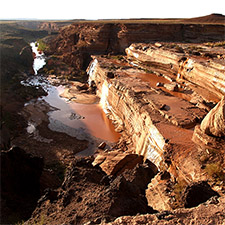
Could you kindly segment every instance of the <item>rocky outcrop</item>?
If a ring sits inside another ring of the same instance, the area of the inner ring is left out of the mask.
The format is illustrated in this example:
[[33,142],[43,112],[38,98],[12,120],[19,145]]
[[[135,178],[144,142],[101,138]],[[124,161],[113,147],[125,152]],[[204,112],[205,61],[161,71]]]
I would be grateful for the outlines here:
[[[127,55],[133,60],[141,66],[146,69],[153,70],[181,83],[185,80],[192,82],[188,85],[195,91],[204,97],[208,101],[212,100],[216,103],[225,93],[224,61],[223,59],[225,55],[224,49],[220,48],[221,49],[214,50],[206,46],[202,47],[202,46],[186,44],[167,44],[165,43],[158,47],[154,45],[144,44],[133,44],[128,48],[126,50]],[[211,56],[210,60],[206,60],[204,56]]]
[[[124,130],[130,138],[133,145],[132,151],[137,154],[142,155],[156,165],[160,169],[167,167],[166,158],[168,158],[168,163],[183,172],[178,172],[179,176],[185,177],[188,181],[194,179],[200,179],[201,175],[196,171],[200,171],[200,166],[197,161],[192,159],[192,155],[196,148],[191,141],[192,134],[191,130],[185,129],[193,126],[206,115],[205,111],[193,105],[181,98],[168,94],[160,87],[156,87],[157,80],[157,76],[153,74],[146,74],[138,68],[136,69],[131,66],[113,61],[113,59],[100,57],[95,58],[88,69],[89,77],[89,83],[95,82],[97,89],[97,95],[101,98],[100,102],[104,110],[108,115],[120,129]],[[143,74],[150,77],[154,82],[142,80]],[[177,176],[176,169],[171,169],[171,173]],[[114,76],[107,77],[109,70]],[[112,61],[116,65],[112,69]],[[184,164],[183,157],[187,157]],[[190,174],[190,169],[194,171]]]
[[0,47],[1,47],[1,79],[5,80],[6,79],[10,80],[12,76],[16,75],[13,73],[24,72],[24,71],[29,74],[34,72],[32,67],[33,63],[33,56],[31,48],[28,43],[26,43],[22,38],[18,38],[8,37],[2,39]]
[[[205,92],[203,83],[199,83],[200,87],[183,78],[180,77],[186,58],[186,52],[190,50],[190,45],[186,44],[180,49],[174,49],[164,43],[157,43],[155,44],[134,44],[126,50],[128,57],[98,56],[93,56],[93,60],[90,64],[87,70],[89,77],[88,84],[96,86],[96,93],[101,98],[100,102],[107,115],[113,120],[115,125],[127,135],[131,139],[127,142],[131,143],[129,150],[137,154],[144,156],[144,160],[149,159],[160,171],[151,181],[146,192],[146,196],[149,206],[156,210],[171,210],[177,207],[183,207],[184,198],[181,197],[183,191],[188,188],[190,184],[197,182],[204,183],[212,174],[220,180],[223,178],[223,173],[220,168],[223,164],[219,164],[216,172],[207,172],[208,166],[200,160],[201,154],[204,154],[205,149],[200,147],[192,142],[193,130],[189,128],[195,128],[195,133],[200,123],[214,104],[212,102],[217,102],[222,94],[219,90],[219,85],[223,85],[223,81],[224,77],[221,75],[213,95],[207,96],[208,93],[212,93],[209,89]],[[214,59],[211,63],[218,73],[222,74],[221,70],[223,63]],[[194,197],[198,204],[208,199],[212,195],[208,195],[206,190],[206,198],[202,199]],[[216,58],[224,57],[223,49],[219,48]],[[209,73],[209,77],[215,75],[215,71],[207,70],[204,66],[204,73]],[[100,165],[105,158],[104,154],[96,158]],[[224,149],[224,143],[222,140],[216,149]],[[105,164],[105,172],[110,166],[111,160]],[[222,162],[224,162],[223,156],[217,158]],[[211,158],[210,165],[217,160]],[[217,166],[212,165],[213,169]],[[206,58],[200,60],[206,61]],[[112,167],[117,166],[114,163]],[[210,149],[213,145],[209,145]],[[206,82],[206,75],[204,82]]]
[[138,164],[142,164],[143,162],[143,156],[138,155],[136,154],[132,154],[122,153],[115,151],[111,151],[113,152],[105,153],[99,153],[95,159],[93,163],[94,166],[99,165],[104,172],[108,175],[119,175],[127,169],[132,169]]
[[[130,170],[125,171],[117,177],[106,175],[99,166],[92,166],[93,159],[89,158],[80,158],[73,161],[68,169],[62,187],[56,190],[48,190],[44,196],[39,200],[38,205],[31,218],[25,224],[31,224],[39,222],[44,218],[45,224],[60,224],[64,223],[69,224],[83,224],[89,221],[95,224],[98,224],[104,221],[111,221],[117,217],[123,215],[135,215],[138,213],[154,213],[153,209],[147,205],[147,200],[143,194],[146,187],[154,175],[151,168],[150,168],[145,164],[141,164]],[[139,181],[143,178],[141,182]]]
[[23,150],[18,147],[12,147],[10,150],[1,152],[1,205],[2,209],[1,218],[1,222],[4,224],[9,223],[13,223],[23,219],[28,219],[32,212],[36,206],[37,201],[40,196],[40,178],[42,173],[43,165],[43,159],[29,155]]
[[219,103],[209,112],[201,123],[201,125],[196,126],[193,135],[192,139],[200,148],[205,149],[210,149],[212,150],[221,152],[221,154],[223,154],[225,143],[224,135],[225,135],[225,125],[224,115],[225,117],[224,96]]
[[207,134],[207,135],[219,137],[224,137],[225,135],[225,97],[223,97],[219,103],[209,112],[202,122],[200,127],[203,133]]
[[148,43],[154,41],[165,41],[180,42],[188,40],[191,42],[196,42],[219,41],[224,39],[224,24],[190,24],[186,23],[182,24],[175,21],[163,23],[159,23],[151,22],[147,23],[145,22],[137,21],[135,22],[125,22],[127,23],[120,22],[116,23],[108,22],[103,23],[99,22],[92,23],[88,22],[80,22],[72,24],[61,29],[60,33],[57,37],[51,44],[51,48],[50,52],[54,53],[54,55],[60,55],[64,62],[75,67],[78,70],[86,68],[91,59],[90,55],[94,54],[123,53],[125,49],[131,44],[137,42],[143,42]]
[[[170,173],[167,172],[163,172],[165,173],[160,173],[156,175],[148,185],[148,187],[146,190],[146,197],[148,201],[148,204],[154,209],[158,211],[162,211],[171,210],[173,209],[173,203],[175,200],[174,195],[169,187],[170,178]],[[162,174],[166,174],[167,173],[167,177],[165,178],[163,178]]]
[[129,224],[139,224],[156,225],[160,225],[187,224],[191,223],[195,225],[202,224],[215,224],[222,225],[225,218],[225,196],[218,198],[214,198],[214,197],[210,199],[205,203],[196,207],[189,209],[179,209],[172,211],[166,211],[154,214],[154,215],[149,214],[132,216],[125,216],[117,218],[114,222],[106,223],[102,223],[110,225]]
[[[40,23],[37,28],[41,30],[54,31],[58,31],[60,28],[60,24],[59,24],[55,22],[42,22],[44,23]],[[65,25],[64,23],[63,25]]]

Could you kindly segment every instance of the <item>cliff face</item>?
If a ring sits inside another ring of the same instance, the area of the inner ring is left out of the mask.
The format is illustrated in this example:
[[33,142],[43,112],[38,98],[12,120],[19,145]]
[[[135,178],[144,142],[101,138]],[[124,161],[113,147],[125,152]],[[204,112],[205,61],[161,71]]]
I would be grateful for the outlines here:
[[196,90],[207,100],[217,102],[221,97],[225,95],[225,79],[224,75],[225,71],[225,66],[224,62],[225,52],[223,48],[214,47],[213,49],[209,47],[205,46],[181,44],[172,46],[166,45],[161,46],[158,42],[159,46],[143,44],[133,44],[128,48],[126,50],[127,55],[138,64],[144,68],[149,69],[153,69],[170,77],[174,80],[181,81],[182,79],[190,82],[189,86]]
[[62,29],[56,39],[51,43],[51,52],[60,55],[64,61],[70,65],[72,65],[78,69],[85,69],[90,61],[90,55],[94,54],[123,53],[125,49],[131,44],[137,42],[143,42],[148,43],[154,41],[162,41],[183,42],[187,40],[190,42],[196,42],[219,41],[224,40],[224,24],[191,24],[185,23],[181,24],[172,22],[170,23],[143,23],[139,22],[133,23],[99,23],[97,22],[93,23],[83,22],[79,23],[75,23]]
[[30,45],[23,40],[22,38],[17,38],[10,37],[6,38],[2,38],[0,45],[1,51],[1,78],[4,79],[10,79],[9,77],[7,78],[7,76],[14,76],[14,73],[18,73],[20,71],[25,71],[28,73],[32,73],[32,69],[33,59],[32,51]]
[[[198,50],[198,55],[190,44],[180,45],[176,48],[165,43],[156,43],[154,44],[133,44],[126,49],[127,57],[103,56],[94,56],[87,70],[89,77],[88,84],[97,87],[97,94],[101,99],[102,106],[109,117],[113,120],[117,130],[126,132],[128,150],[140,155],[149,160],[161,171],[150,183],[146,194],[150,206],[158,210],[170,210],[181,203],[180,197],[181,191],[186,185],[194,182],[207,180],[213,173],[217,180],[224,180],[222,169],[224,164],[224,142],[223,137],[211,137],[200,130],[199,125],[208,112],[220,99],[223,95],[224,74],[223,67],[224,50],[220,47],[213,49],[202,45],[201,51],[195,46]],[[218,107],[206,117],[204,124],[208,124],[214,130],[214,124],[218,124],[215,119],[223,123],[223,108],[219,110],[219,114],[214,115]],[[191,68],[186,68],[185,62],[191,59],[195,60]],[[211,170],[214,164],[217,165],[216,172]],[[223,125],[220,125],[220,134],[224,132]],[[185,73],[193,75],[188,78]],[[221,186],[215,189],[221,191]],[[200,76],[202,81],[197,82]],[[211,52],[210,59],[207,55]],[[211,81],[217,79],[217,83]]]
[[[195,176],[195,179],[199,179],[199,174],[195,172],[190,176],[190,165],[188,159],[184,164],[183,158],[185,154],[189,155],[196,148],[191,141],[192,131],[188,129],[192,127],[207,114],[205,111],[193,105],[181,98],[179,98],[167,93],[161,89],[156,87],[156,83],[152,84],[141,79],[142,75],[146,75],[153,79],[157,80],[157,76],[153,74],[147,74],[141,70],[119,64],[112,69],[112,64],[113,60],[96,56],[88,69],[89,77],[89,83],[95,82],[98,90],[97,93],[101,99],[101,104],[104,109],[115,122],[118,128],[126,131],[133,144],[133,151],[143,156],[151,161],[161,170],[167,166],[165,162],[165,155],[170,148],[174,148],[172,160],[183,172],[179,174],[185,178],[183,179],[192,180]],[[186,135],[179,135],[182,131]],[[173,170],[174,176],[177,175]],[[179,152],[182,147],[183,151]]]

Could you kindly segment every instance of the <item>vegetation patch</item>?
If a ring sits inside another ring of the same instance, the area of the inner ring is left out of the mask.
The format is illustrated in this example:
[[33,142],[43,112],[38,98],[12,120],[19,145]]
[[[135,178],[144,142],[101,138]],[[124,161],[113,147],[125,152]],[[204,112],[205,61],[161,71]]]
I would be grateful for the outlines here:
[[48,45],[42,40],[44,39],[40,39],[37,41],[38,51],[42,51],[43,52],[48,50]]
[[177,208],[182,207],[182,204],[181,197],[184,190],[187,185],[187,183],[183,180],[178,179],[178,181],[174,186],[174,194],[175,200],[172,205],[172,206],[174,209]]
[[223,168],[220,162],[214,162],[216,163],[211,163],[206,165],[205,169],[209,176],[213,178],[217,181],[225,181],[225,175],[223,171]]

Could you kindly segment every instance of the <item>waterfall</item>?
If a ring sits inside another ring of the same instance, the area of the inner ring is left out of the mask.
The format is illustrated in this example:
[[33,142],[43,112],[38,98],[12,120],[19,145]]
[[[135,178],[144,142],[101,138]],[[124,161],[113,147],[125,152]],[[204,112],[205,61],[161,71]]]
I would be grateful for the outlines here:
[[109,112],[107,111],[111,111],[112,107],[110,105],[108,101],[108,95],[109,89],[111,86],[111,84],[108,84],[106,80],[105,80],[102,86],[101,95],[100,103],[103,109],[106,114]]
[[90,87],[91,85],[91,83],[94,79],[94,74],[95,68],[98,62],[97,59],[93,59],[95,60],[92,62],[90,67],[88,71],[89,78],[88,79],[88,83]]
[[38,51],[38,49],[37,42],[33,42],[31,43],[30,44],[30,45],[32,49],[32,51],[35,55],[34,61],[33,63],[33,67],[35,74],[36,76],[37,74],[39,69],[40,69],[46,64],[45,60],[45,56],[43,52]]

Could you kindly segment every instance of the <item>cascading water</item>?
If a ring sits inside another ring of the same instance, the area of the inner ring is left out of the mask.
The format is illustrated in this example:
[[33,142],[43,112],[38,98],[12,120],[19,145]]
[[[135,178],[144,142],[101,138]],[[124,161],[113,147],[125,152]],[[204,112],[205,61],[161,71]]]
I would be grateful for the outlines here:
[[110,112],[112,108],[109,103],[107,99],[108,97],[109,87],[110,89],[111,84],[108,84],[107,81],[104,81],[103,86],[102,84],[101,98],[100,103],[103,109],[106,114],[108,113],[108,109]]
[[88,83],[90,87],[91,85],[91,83],[94,79],[94,74],[95,68],[98,62],[96,58],[92,63],[89,69],[88,73],[89,77],[88,78]]
[[[47,113],[47,117],[49,122],[48,126],[52,131],[65,133],[80,140],[88,140],[91,146],[83,152],[79,153],[81,155],[88,155],[93,154],[93,143],[103,141],[110,143],[116,142],[119,138],[119,134],[115,132],[114,128],[110,120],[105,115],[100,104],[96,103],[92,103],[86,104],[81,102],[79,103],[60,97],[60,96],[64,91],[66,87],[62,85],[58,86],[52,85],[48,78],[39,74],[38,75],[38,70],[42,68],[45,64],[45,57],[43,53],[38,52],[35,43],[31,43],[32,49],[36,56],[33,67],[35,72],[34,76],[30,77],[25,81],[20,82],[24,85],[35,86],[37,89],[41,87],[47,92],[47,96],[43,96],[38,99],[25,104],[25,107],[35,108],[35,104],[45,105],[50,108]],[[44,142],[51,142],[51,139],[47,140],[40,136],[38,130],[38,126],[42,123],[41,119],[32,117],[28,119],[28,123],[27,132],[35,139]],[[95,60],[92,65],[89,71],[89,85],[94,78],[94,72],[97,64],[97,60]],[[74,99],[76,99],[76,94],[74,94]],[[69,86],[66,88],[70,90]]]
[[30,44],[30,45],[32,49],[32,51],[35,55],[33,64],[33,68],[35,73],[36,76],[38,72],[38,70],[39,70],[46,64],[45,60],[45,56],[43,52],[39,51],[38,50],[38,44],[37,42],[33,42],[31,43]]

